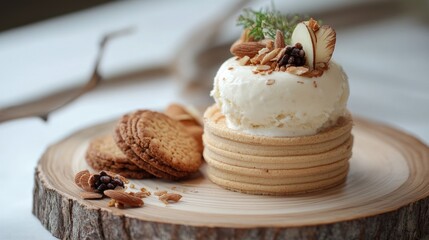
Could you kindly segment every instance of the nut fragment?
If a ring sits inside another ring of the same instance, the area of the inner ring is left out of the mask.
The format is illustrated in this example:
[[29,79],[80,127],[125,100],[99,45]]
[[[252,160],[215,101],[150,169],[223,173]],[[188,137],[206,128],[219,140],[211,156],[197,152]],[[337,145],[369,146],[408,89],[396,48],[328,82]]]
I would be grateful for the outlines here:
[[320,27],[317,21],[312,18],[308,21],[308,25],[313,32],[317,32],[318,31]]
[[159,195],[159,200],[166,204],[168,204],[170,202],[177,202],[183,197],[179,194],[173,193],[168,193],[164,194],[160,196]]
[[266,85],[273,85],[275,82],[275,80],[273,79],[269,79],[266,81]]
[[80,179],[82,175],[87,174],[89,174],[89,171],[87,170],[83,170],[79,172],[75,175],[75,176],[74,180],[76,185],[80,187],[82,187],[80,183]]
[[259,55],[261,55],[269,52],[270,50],[268,48],[264,48],[259,51],[258,52]]
[[277,29],[276,33],[274,45],[275,48],[283,48],[285,47],[284,36],[282,31],[278,30]]
[[257,64],[259,64],[262,60],[267,54],[268,53],[264,53],[260,54],[256,56],[255,57],[254,63]]
[[297,75],[302,75],[308,72],[310,70],[306,67],[301,67],[303,66],[298,67],[292,66],[286,69],[287,72]]
[[152,194],[149,192],[137,192],[133,195],[140,198],[144,198],[149,196]]
[[100,199],[104,196],[102,194],[93,192],[81,192],[80,195],[81,198],[84,199]]
[[276,57],[273,59],[272,60],[276,59],[274,60],[279,61],[284,55],[286,51],[286,48],[282,48],[278,53]]
[[265,71],[271,69],[271,66],[265,65],[258,65],[256,68],[256,70],[261,71]]
[[274,50],[274,41],[271,39],[266,39],[268,38],[261,40],[260,42],[265,45],[265,47],[269,49],[271,51],[273,48]]
[[262,63],[263,65],[267,63],[273,59],[273,58],[277,56],[277,55],[280,50],[279,48],[272,50],[271,52],[267,53],[261,61],[261,65]]
[[125,208],[124,204],[119,202],[115,202],[114,205],[116,208],[121,209]]
[[112,207],[115,206],[116,200],[112,199],[108,202],[108,207]]
[[162,190],[160,191],[158,191],[154,192],[155,197],[156,196],[160,196],[168,193],[166,192],[168,191]]
[[246,65],[250,59],[250,58],[249,56],[246,56],[242,57],[239,61],[238,59],[238,64],[242,66]]

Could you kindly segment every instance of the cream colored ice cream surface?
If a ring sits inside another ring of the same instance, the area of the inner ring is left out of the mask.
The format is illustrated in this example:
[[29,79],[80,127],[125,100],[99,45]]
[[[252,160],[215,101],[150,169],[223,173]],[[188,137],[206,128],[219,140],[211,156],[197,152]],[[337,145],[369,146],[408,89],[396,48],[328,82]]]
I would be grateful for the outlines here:
[[265,75],[252,73],[256,66],[241,66],[235,58],[230,58],[220,67],[214,80],[214,87],[211,93],[220,109],[221,113],[225,115],[227,126],[232,129],[239,130],[249,134],[277,137],[287,137],[313,135],[337,122],[338,117],[345,115],[349,91],[348,79],[341,66],[332,61],[329,65],[329,69],[324,72],[322,76],[312,78],[299,76],[286,72],[274,71],[270,74],[266,73]]

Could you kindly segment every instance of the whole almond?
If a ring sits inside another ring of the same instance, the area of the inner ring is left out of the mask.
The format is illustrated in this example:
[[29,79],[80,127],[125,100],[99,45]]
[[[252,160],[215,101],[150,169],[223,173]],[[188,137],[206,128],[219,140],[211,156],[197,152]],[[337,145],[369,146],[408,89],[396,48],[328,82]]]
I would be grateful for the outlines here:
[[282,32],[283,31],[277,30],[276,33],[274,45],[275,48],[283,48],[285,47],[284,36]]
[[234,55],[241,58],[241,57],[248,56],[251,58],[255,56],[258,52],[260,50],[265,47],[265,45],[261,43],[255,42],[240,42],[242,43],[238,43],[231,46],[230,52]]
[[107,196],[115,200],[120,203],[133,207],[140,207],[144,204],[142,199],[138,197],[134,196],[131,195],[123,191],[113,190],[107,190],[103,193]]
[[89,174],[89,171],[87,170],[83,170],[79,172],[75,175],[75,176],[74,180],[76,185],[80,187],[82,187],[80,183],[80,179],[82,175],[87,174]]

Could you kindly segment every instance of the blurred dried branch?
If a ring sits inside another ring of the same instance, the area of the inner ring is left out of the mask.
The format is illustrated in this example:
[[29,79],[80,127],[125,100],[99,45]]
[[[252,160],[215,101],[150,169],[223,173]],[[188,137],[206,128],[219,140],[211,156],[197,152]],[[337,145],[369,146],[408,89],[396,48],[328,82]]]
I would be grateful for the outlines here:
[[94,89],[103,79],[99,72],[99,67],[103,57],[106,45],[114,38],[120,36],[131,33],[133,29],[132,28],[128,28],[109,33],[104,36],[100,42],[98,51],[92,75],[87,83],[80,88],[71,90],[64,91],[25,103],[3,109],[0,109],[0,122],[20,118],[35,116],[40,118],[45,121],[47,121],[50,113],[70,103],[86,93]]

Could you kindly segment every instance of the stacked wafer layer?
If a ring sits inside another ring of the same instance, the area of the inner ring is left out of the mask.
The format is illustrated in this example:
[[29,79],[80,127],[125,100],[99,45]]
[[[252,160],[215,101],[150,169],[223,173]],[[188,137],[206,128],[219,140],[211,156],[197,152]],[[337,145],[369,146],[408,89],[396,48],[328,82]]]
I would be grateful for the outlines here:
[[302,137],[269,137],[250,135],[227,128],[225,124],[225,119],[216,106],[209,107],[204,115],[205,129],[203,138],[205,147],[204,152],[204,157],[209,166],[208,175],[213,182],[228,189],[253,194],[279,195],[294,194],[320,190],[341,184],[347,176],[353,141],[351,133],[352,125],[352,120],[350,116],[339,119],[335,126],[315,135]]

